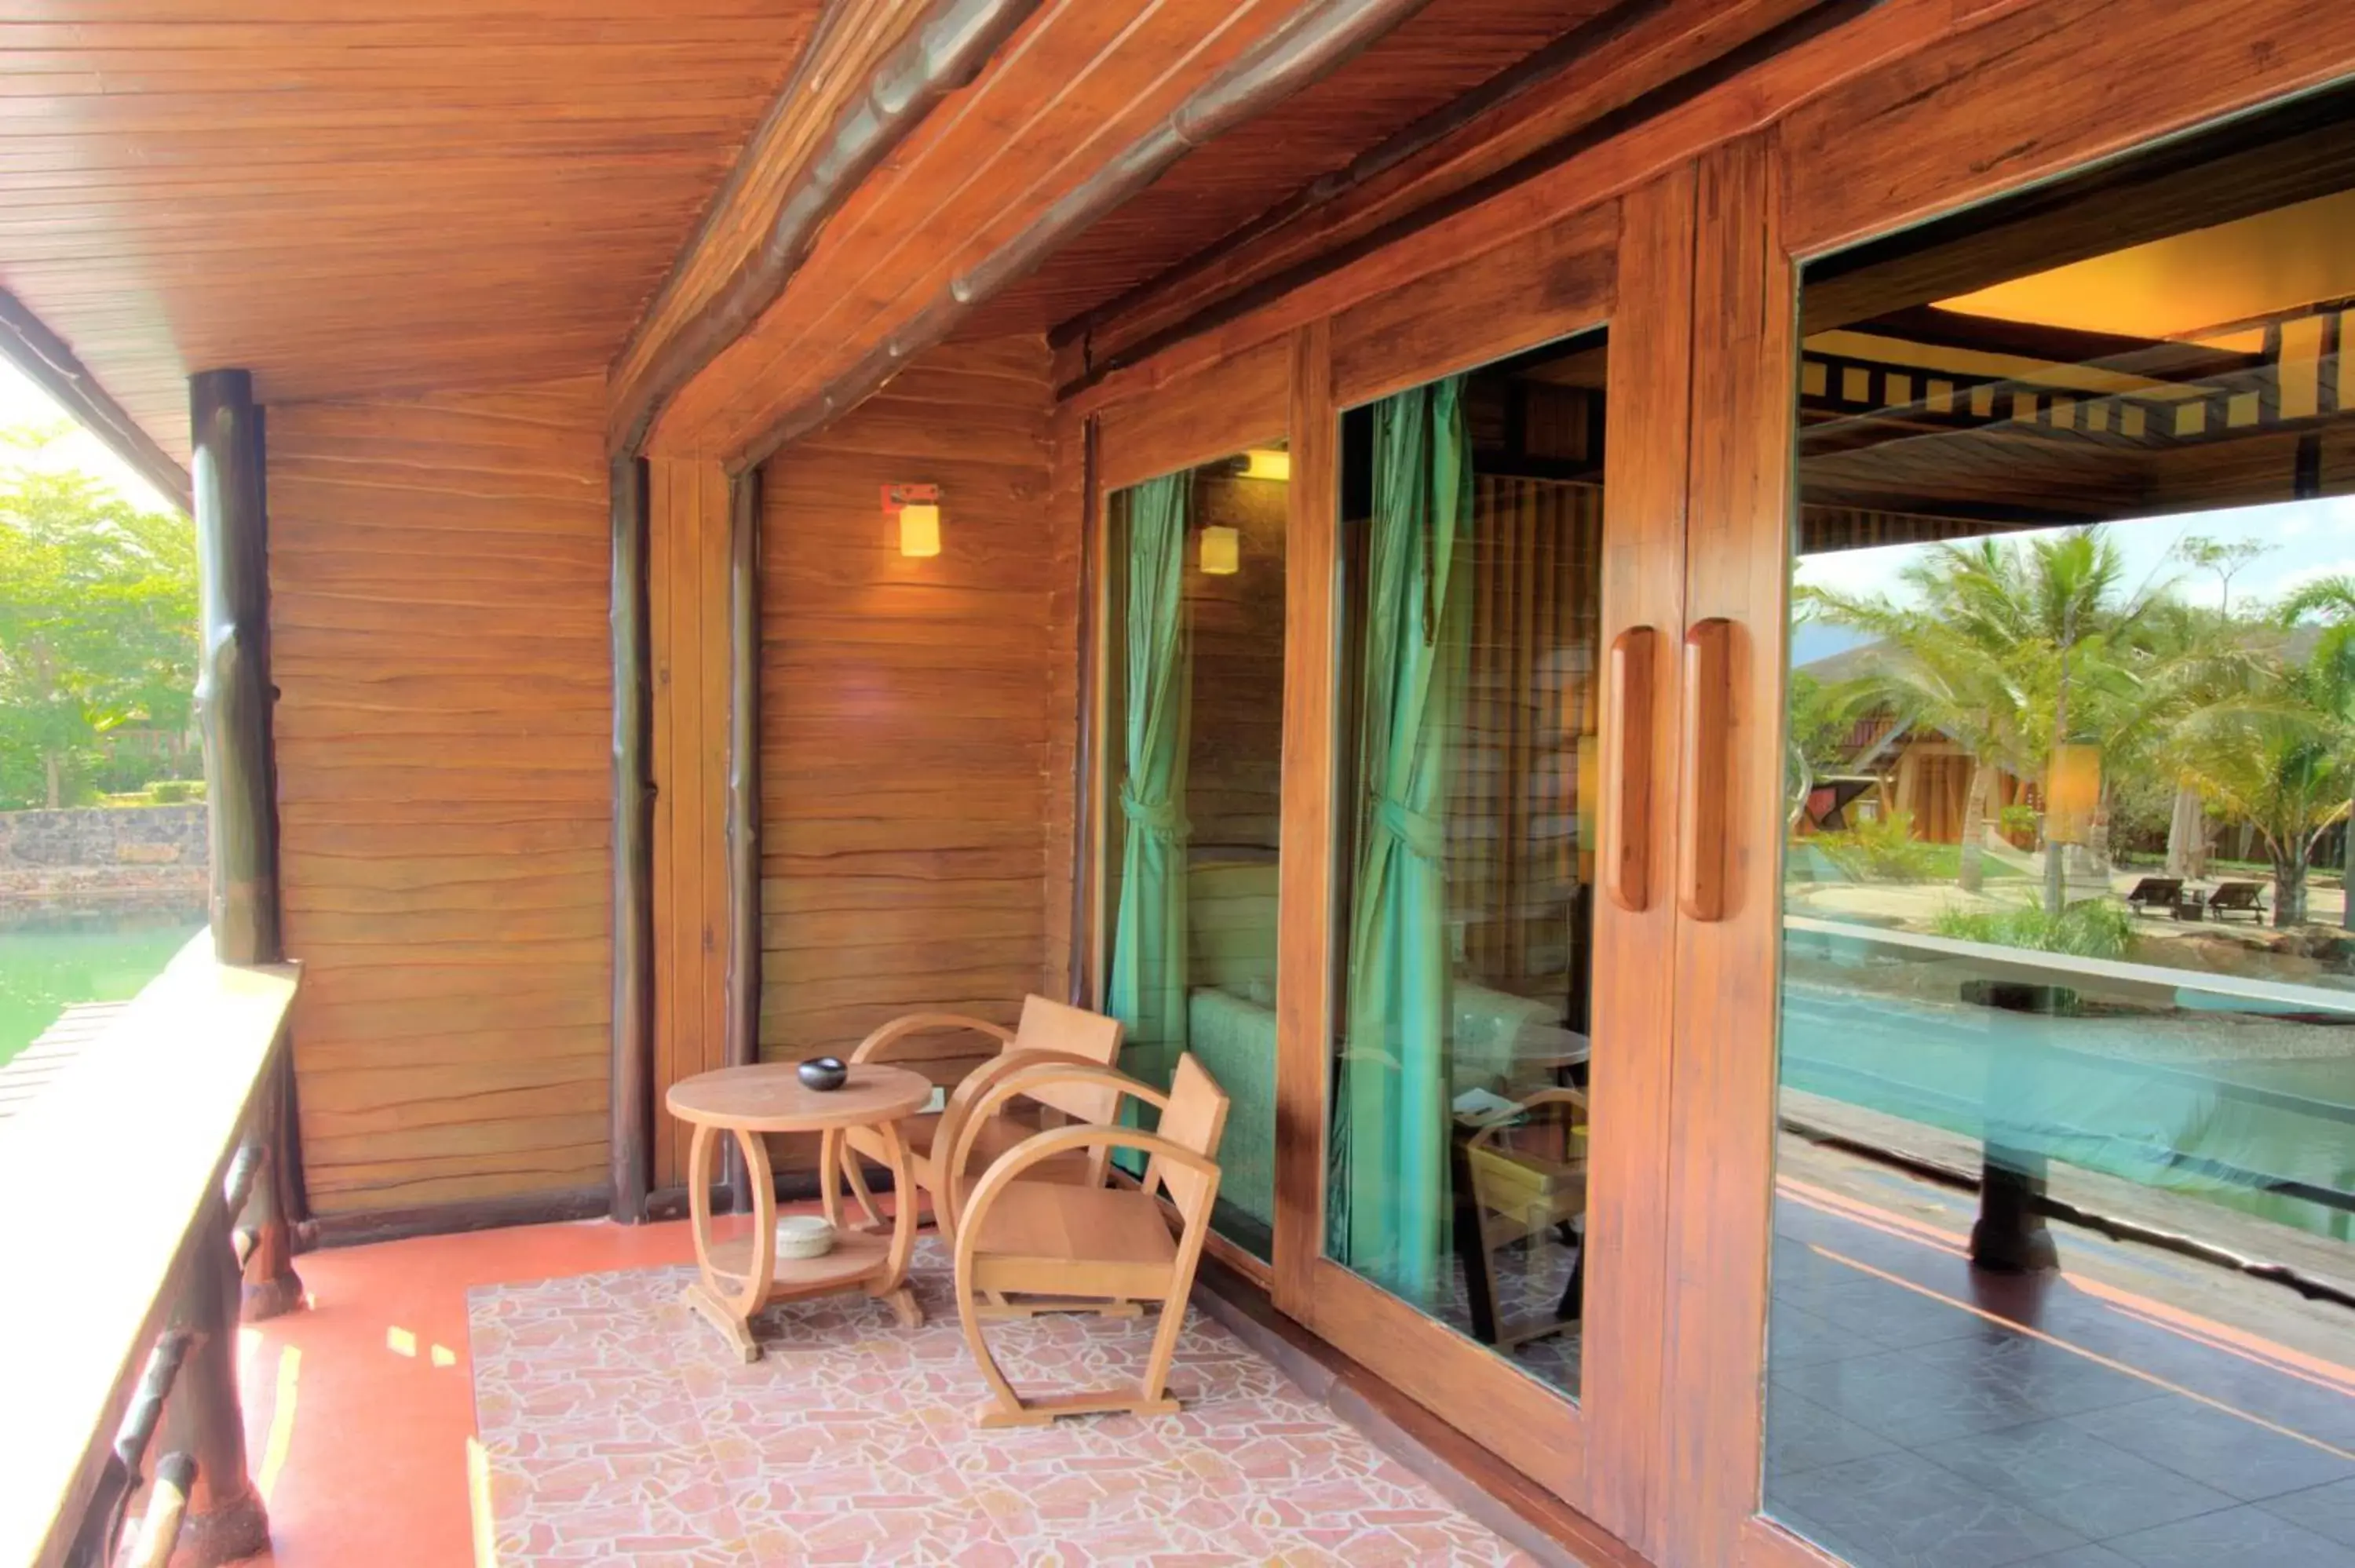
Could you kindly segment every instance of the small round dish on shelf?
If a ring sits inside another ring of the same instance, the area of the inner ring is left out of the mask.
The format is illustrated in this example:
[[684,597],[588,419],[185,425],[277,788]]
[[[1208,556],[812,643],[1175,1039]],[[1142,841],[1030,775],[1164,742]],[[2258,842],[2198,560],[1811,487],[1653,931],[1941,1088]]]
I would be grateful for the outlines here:
[[811,1259],[826,1255],[832,1250],[835,1239],[834,1226],[822,1217],[815,1215],[791,1215],[778,1219],[775,1229],[778,1256],[782,1259]]

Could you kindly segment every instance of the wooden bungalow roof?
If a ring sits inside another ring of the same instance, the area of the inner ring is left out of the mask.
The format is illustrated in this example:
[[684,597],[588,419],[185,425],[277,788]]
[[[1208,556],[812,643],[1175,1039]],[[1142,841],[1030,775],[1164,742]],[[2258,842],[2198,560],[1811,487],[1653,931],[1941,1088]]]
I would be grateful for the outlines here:
[[186,375],[222,365],[250,367],[265,402],[473,387],[602,373],[792,67],[824,0],[88,0],[0,26],[0,282],[68,344],[91,375],[174,459],[187,456]]

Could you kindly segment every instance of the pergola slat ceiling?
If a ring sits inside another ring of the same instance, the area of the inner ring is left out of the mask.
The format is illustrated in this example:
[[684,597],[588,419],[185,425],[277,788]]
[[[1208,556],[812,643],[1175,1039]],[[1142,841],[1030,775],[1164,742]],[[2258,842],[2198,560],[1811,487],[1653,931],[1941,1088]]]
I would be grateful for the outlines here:
[[0,283],[70,344],[100,382],[175,456],[186,456],[186,376],[227,364],[252,368],[264,401],[285,402],[532,382],[604,371],[790,69],[823,5],[815,0],[514,0],[491,7],[473,0],[89,0],[0,23]]

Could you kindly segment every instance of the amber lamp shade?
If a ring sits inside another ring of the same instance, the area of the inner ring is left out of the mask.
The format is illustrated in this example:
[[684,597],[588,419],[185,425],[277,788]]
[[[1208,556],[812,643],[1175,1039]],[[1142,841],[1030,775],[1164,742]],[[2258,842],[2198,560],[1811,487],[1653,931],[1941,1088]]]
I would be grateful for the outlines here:
[[1240,560],[1240,532],[1232,526],[1209,525],[1202,530],[1200,545],[1200,567],[1206,575],[1233,575],[1238,572]]
[[938,504],[919,503],[903,505],[898,512],[900,550],[904,557],[936,557],[941,552],[941,517]]
[[1600,771],[1601,747],[1599,735],[1589,733],[1577,736],[1575,753],[1576,825],[1580,882],[1590,884],[1594,880],[1599,823]]
[[2048,771],[2045,815],[2045,837],[2050,842],[2081,844],[2089,842],[2101,788],[2101,755],[2099,747],[2085,743],[2064,743],[2054,747]]

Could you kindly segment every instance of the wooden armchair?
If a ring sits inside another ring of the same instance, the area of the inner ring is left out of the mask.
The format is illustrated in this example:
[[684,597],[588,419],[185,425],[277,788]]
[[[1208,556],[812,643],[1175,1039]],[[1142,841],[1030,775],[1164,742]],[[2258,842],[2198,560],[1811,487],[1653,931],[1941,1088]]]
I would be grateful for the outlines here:
[[[961,1014],[928,1012],[905,1015],[873,1031],[851,1054],[853,1063],[896,1061],[919,1067],[970,1059],[970,1048],[947,1054],[922,1038],[952,1032],[985,1036],[996,1054],[958,1080],[943,1111],[903,1118],[897,1126],[921,1187],[931,1195],[935,1218],[948,1235],[944,1171],[939,1157],[964,1140],[972,1157],[993,1160],[1041,1126],[1006,1114],[1008,1096],[991,1098],[989,1111],[976,1118],[974,1107],[989,1090],[1023,1066],[1044,1064],[1109,1067],[1117,1060],[1124,1031],[1119,1021],[1035,995],[1027,997],[1017,1030]],[[842,1223],[841,1184],[847,1183],[872,1229],[882,1224],[860,1167],[860,1156],[889,1165],[889,1155],[878,1128],[859,1127],[827,1132],[822,1142],[818,1167],[825,1215],[838,1227]],[[1085,1121],[1111,1120],[1117,1111],[1119,1094],[1103,1086],[1047,1084],[1045,1095],[1028,1096],[1052,1117]],[[1101,1164],[1080,1153],[1039,1170],[1034,1179],[1054,1181],[1102,1180]]]
[[1462,1146],[1463,1171],[1468,1176],[1474,1227],[1477,1273],[1470,1276],[1476,1336],[1505,1350],[1572,1327],[1582,1316],[1584,1244],[1581,1234],[1578,1255],[1550,1319],[1509,1322],[1495,1267],[1495,1254],[1507,1246],[1583,1224],[1588,1185],[1588,1101],[1583,1092],[1567,1088],[1540,1090],[1473,1134]]
[[[976,1103],[985,1116],[998,1097],[1050,1090],[1061,1083],[1102,1088],[1156,1106],[1162,1113],[1155,1133],[1106,1122],[1037,1131],[1000,1156],[970,1189],[962,1174],[951,1181],[949,1202],[955,1235],[955,1287],[963,1330],[993,1396],[975,1415],[982,1427],[1044,1425],[1060,1415],[1118,1411],[1169,1414],[1180,1407],[1166,1392],[1167,1378],[1220,1179],[1215,1158],[1230,1100],[1192,1054],[1181,1056],[1167,1096],[1110,1069],[1065,1064],[1031,1065],[1010,1074]],[[1007,1311],[1115,1309],[1157,1299],[1162,1313],[1143,1378],[1136,1387],[1068,1392],[1025,1402],[999,1369],[982,1333],[982,1319]],[[1149,1158],[1139,1186],[1039,1182],[1031,1173],[1050,1160],[1083,1153],[1100,1171],[1113,1149],[1135,1149]],[[1164,1197],[1179,1223],[1174,1235]]]

